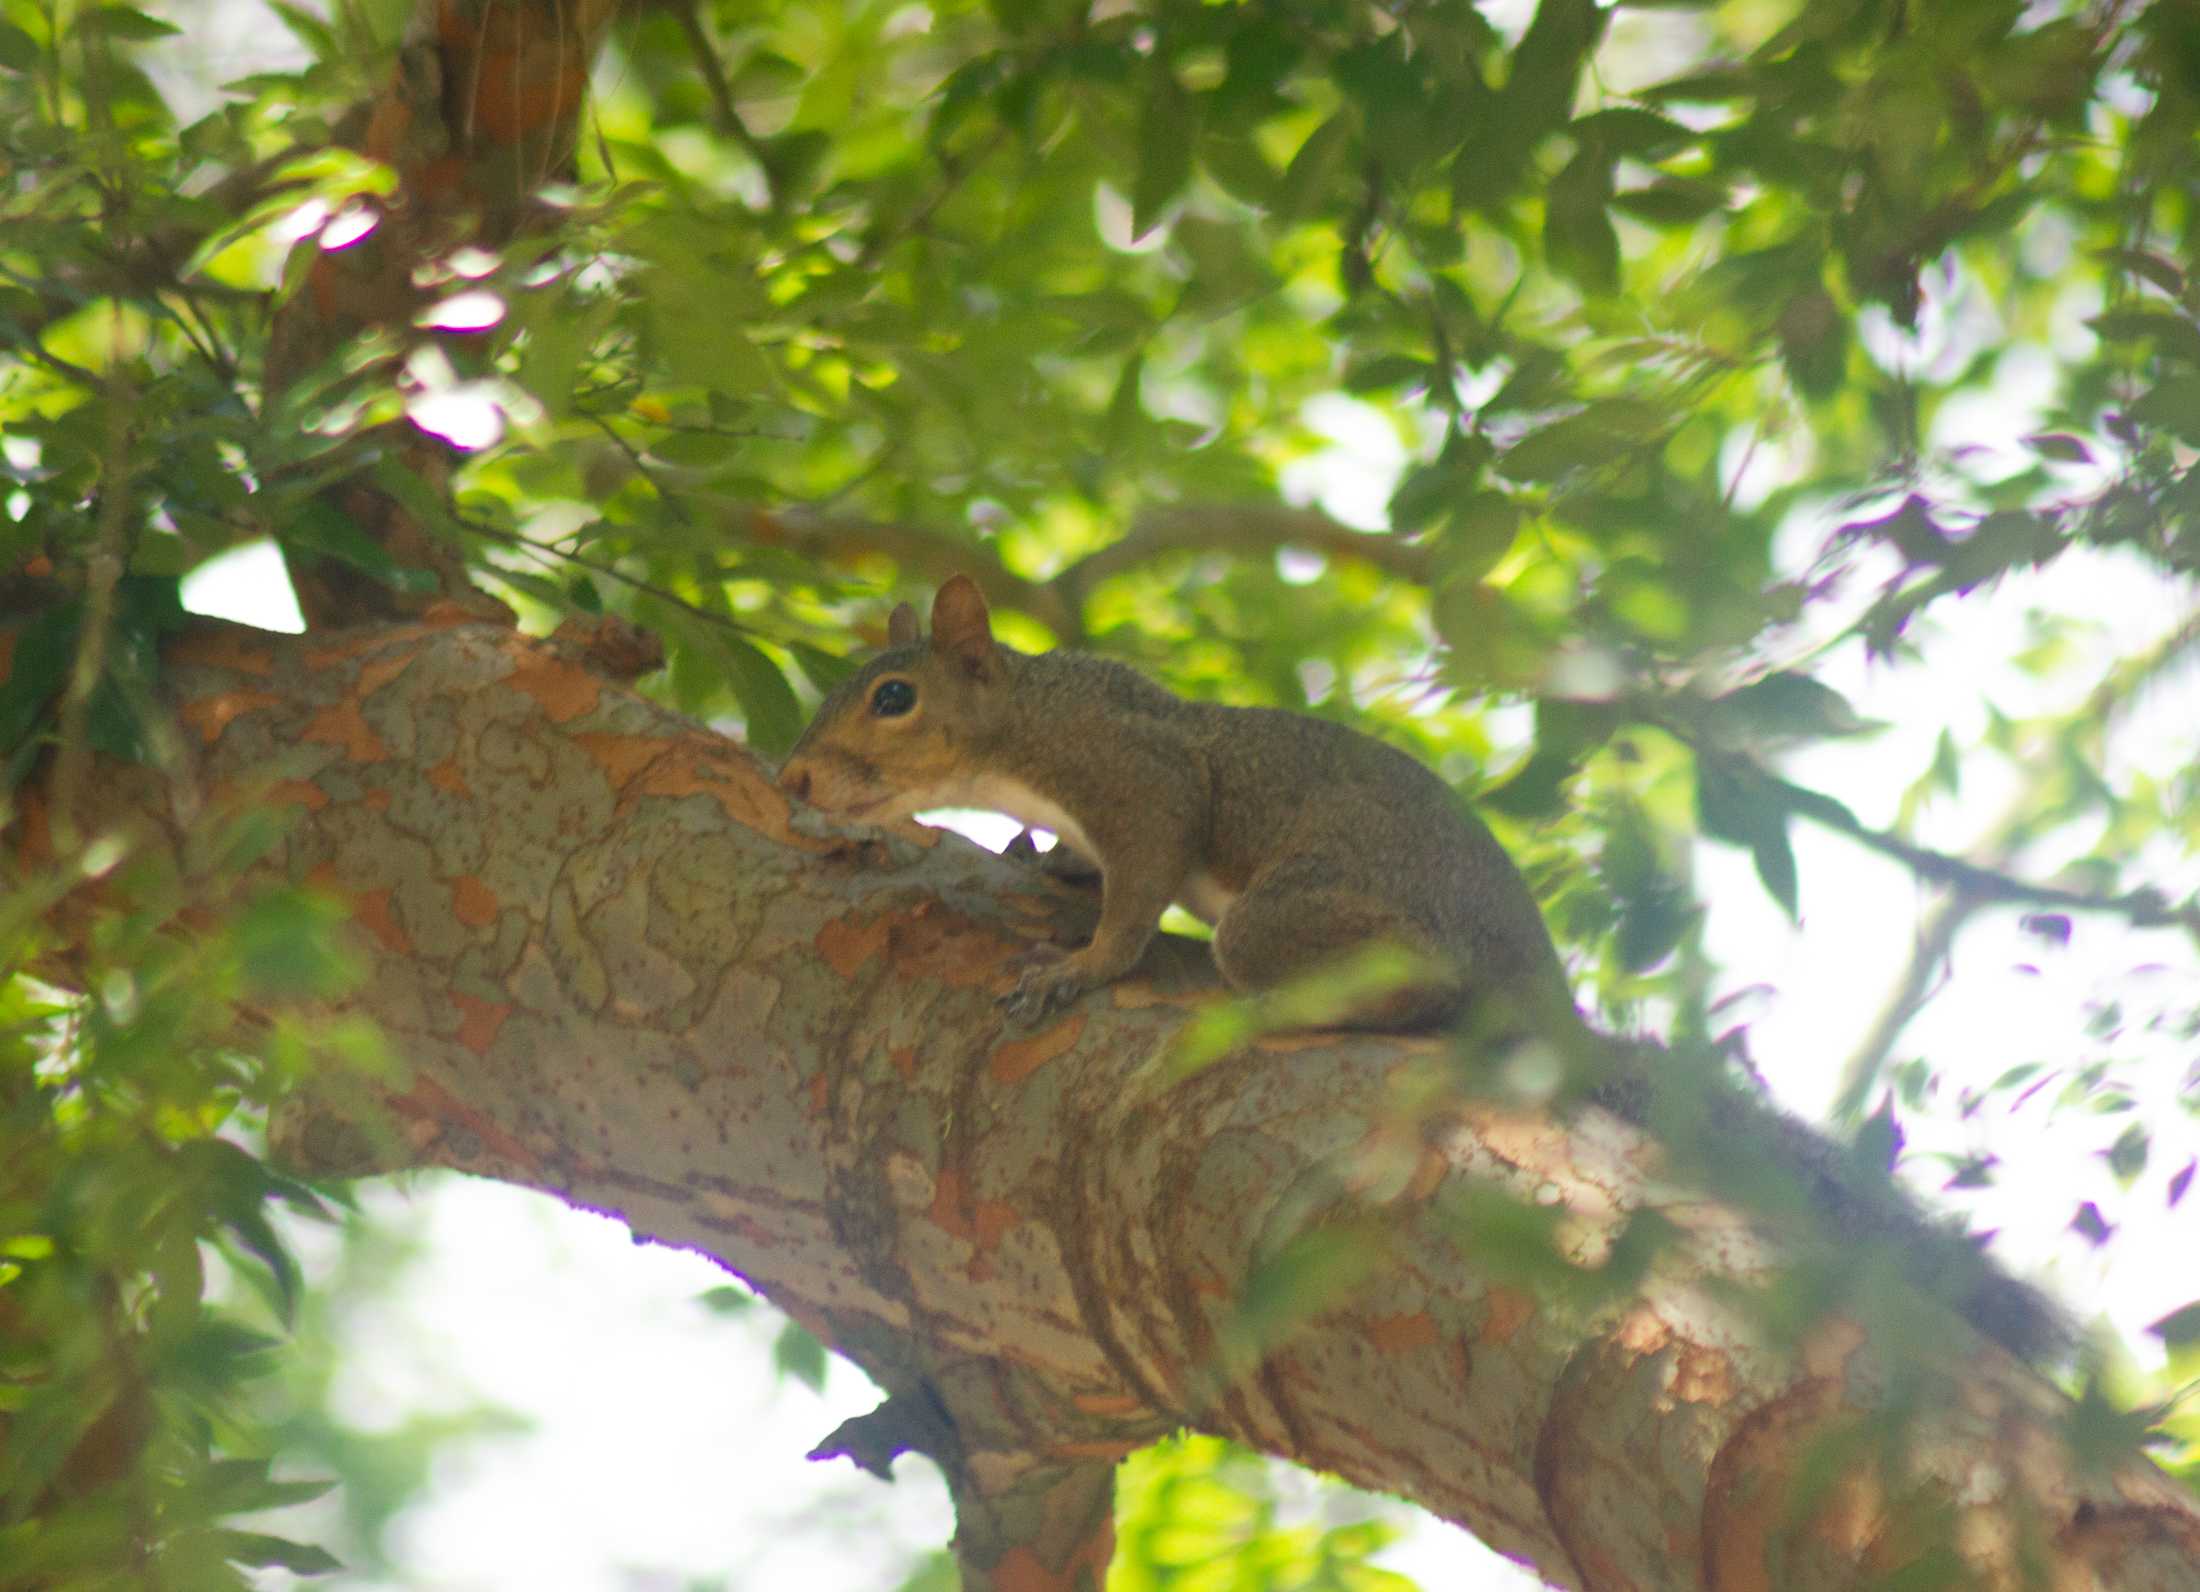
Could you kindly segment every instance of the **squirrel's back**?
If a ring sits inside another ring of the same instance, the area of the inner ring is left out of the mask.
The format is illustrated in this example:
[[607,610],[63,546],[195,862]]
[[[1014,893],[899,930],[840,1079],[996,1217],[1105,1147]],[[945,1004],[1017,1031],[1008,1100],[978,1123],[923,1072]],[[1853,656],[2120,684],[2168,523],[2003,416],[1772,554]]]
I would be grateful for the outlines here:
[[1003,651],[1016,686],[1000,753],[1024,780],[1089,830],[1089,813],[1106,804],[1137,804],[1154,783],[1147,772],[1164,759],[1195,767],[1206,796],[1200,859],[1216,887],[1233,899],[1275,868],[1390,904],[1467,966],[1470,984],[1564,988],[1563,972],[1538,908],[1505,850],[1451,788],[1413,757],[1370,735],[1329,720],[1276,708],[1233,706],[1182,699],[1116,659],[1069,650],[1030,655]]

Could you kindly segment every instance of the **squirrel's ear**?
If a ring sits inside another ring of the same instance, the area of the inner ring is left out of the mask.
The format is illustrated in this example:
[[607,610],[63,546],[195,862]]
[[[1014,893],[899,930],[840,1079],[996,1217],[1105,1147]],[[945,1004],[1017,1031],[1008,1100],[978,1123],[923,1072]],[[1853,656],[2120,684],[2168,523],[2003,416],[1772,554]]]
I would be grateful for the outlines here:
[[900,646],[914,643],[920,639],[919,623],[915,610],[910,604],[904,602],[897,605],[890,615],[887,632],[889,646]]
[[982,677],[990,672],[996,657],[987,607],[977,585],[966,575],[957,574],[944,583],[935,597],[932,613],[932,644],[934,652],[954,661],[975,676]]

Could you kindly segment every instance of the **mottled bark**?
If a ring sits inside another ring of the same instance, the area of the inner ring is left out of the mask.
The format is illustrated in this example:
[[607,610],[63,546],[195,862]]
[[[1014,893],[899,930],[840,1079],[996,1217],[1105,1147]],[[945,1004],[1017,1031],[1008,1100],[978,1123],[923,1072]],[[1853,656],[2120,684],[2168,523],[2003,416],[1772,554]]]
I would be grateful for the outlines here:
[[[386,1098],[394,1136],[362,1138],[324,1111],[293,1121],[291,1153],[454,1167],[543,1188],[720,1259],[879,1379],[897,1403],[828,1446],[871,1461],[913,1445],[941,1458],[963,1509],[962,1561],[977,1587],[1097,1587],[1106,1549],[1104,1467],[1173,1425],[1197,1426],[1418,1501],[1569,1588],[1848,1588],[1960,1549],[1976,1585],[2173,1589],[2200,1585],[2200,1511],[2143,1461],[2081,1475],[2055,1433],[2066,1401],[1952,1320],[1932,1343],[1888,1343],[1832,1318],[1794,1348],[1766,1345],[1721,1301],[1723,1284],[1763,1277],[1775,1259],[1739,1218],[1658,1181],[1655,1147],[1621,1123],[1459,1096],[1434,1039],[1277,1038],[1169,1087],[1146,1068],[1212,988],[1199,948],[1178,945],[1038,1032],[1008,1031],[993,1005],[1028,938],[1083,908],[1073,894],[953,839],[834,833],[797,814],[743,750],[593,675],[580,652],[457,619],[294,638],[210,628],[175,646],[169,681],[196,757],[189,777],[108,770],[103,820],[165,830],[196,804],[268,803],[295,819],[273,866],[348,898],[370,963],[351,1008],[374,1019],[412,1071]],[[1477,1244],[1462,1210],[1488,1189],[1563,1210],[1571,1271],[1525,1273]],[[1627,1212],[1649,1205],[1682,1229],[1639,1290],[1616,1302],[1584,1287]],[[1274,1287],[1279,1255],[1305,1262],[1313,1292]],[[1897,1392],[1911,1420],[1883,1442]]]

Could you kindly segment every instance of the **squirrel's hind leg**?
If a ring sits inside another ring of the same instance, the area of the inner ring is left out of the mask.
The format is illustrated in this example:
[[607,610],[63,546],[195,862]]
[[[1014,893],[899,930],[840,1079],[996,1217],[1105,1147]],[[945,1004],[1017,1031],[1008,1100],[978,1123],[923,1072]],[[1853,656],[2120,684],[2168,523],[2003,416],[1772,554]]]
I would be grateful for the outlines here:
[[1318,1026],[1381,1031],[1410,1031],[1442,1026],[1455,1018],[1465,1005],[1465,979],[1446,970],[1451,961],[1433,935],[1391,904],[1349,887],[1308,882],[1323,871],[1310,859],[1296,859],[1259,875],[1216,924],[1213,953],[1224,979],[1235,989],[1251,994],[1277,989],[1336,968],[1358,951],[1391,945],[1422,961],[1430,971],[1394,988],[1353,999],[1342,1013],[1323,1018]]

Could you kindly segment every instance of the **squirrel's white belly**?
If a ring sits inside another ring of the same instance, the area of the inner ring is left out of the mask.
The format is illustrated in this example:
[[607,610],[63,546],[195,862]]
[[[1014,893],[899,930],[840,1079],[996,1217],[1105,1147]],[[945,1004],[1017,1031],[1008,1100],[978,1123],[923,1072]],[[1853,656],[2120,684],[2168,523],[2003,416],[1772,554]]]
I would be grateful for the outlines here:
[[[1014,778],[986,773],[927,798],[925,805],[965,807],[1000,812],[1029,827],[1049,830],[1086,860],[1097,863],[1099,854],[1078,822],[1053,801]],[[1189,876],[1177,894],[1176,903],[1208,925],[1216,924],[1239,894],[1203,869]]]
[[1029,827],[1047,829],[1087,860],[1096,860],[1097,853],[1080,825],[1056,804],[1013,778],[989,774],[976,777],[952,792],[952,800],[943,800],[936,805],[963,806],[1002,813]]

